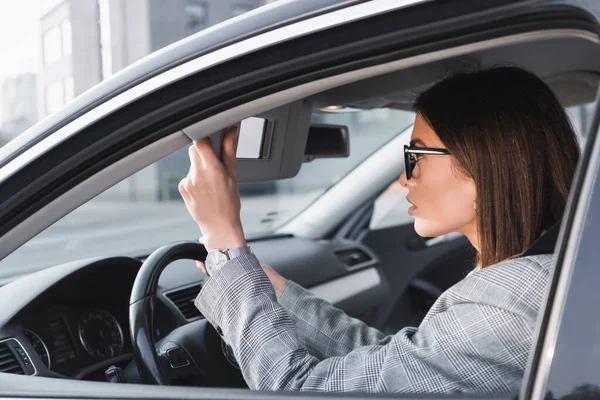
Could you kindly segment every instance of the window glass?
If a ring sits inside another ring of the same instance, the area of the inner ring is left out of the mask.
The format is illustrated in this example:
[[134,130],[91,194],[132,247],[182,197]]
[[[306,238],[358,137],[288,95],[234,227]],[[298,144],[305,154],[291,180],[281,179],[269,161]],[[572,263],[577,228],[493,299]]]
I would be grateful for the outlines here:
[[98,4],[99,8],[100,41],[100,45],[102,62],[102,76],[104,80],[112,75],[112,42],[111,31],[110,8],[110,0],[99,0]]
[[65,103],[73,99],[74,97],[74,82],[72,77],[69,77],[64,79],[64,93]]
[[[0,116],[0,147],[14,139],[48,114],[47,109],[56,110],[75,95],[70,88],[76,88],[77,93],[83,93],[121,70],[164,47],[250,10],[271,2],[266,0],[48,0],[0,0],[0,14],[5,20],[4,42],[0,42],[0,50],[4,56],[0,71],[0,84],[9,81],[33,80],[36,88],[33,92],[29,86],[19,86],[17,95],[10,95],[0,90],[3,106],[13,110],[21,100],[28,115],[5,114]],[[50,87],[57,81],[65,81],[63,91],[66,98],[59,102],[58,89]]]
[[64,105],[64,86],[62,81],[58,81],[49,85],[46,89],[45,105],[46,107],[46,114],[50,114],[54,112]]
[[253,9],[252,8],[252,7],[248,5],[234,5],[232,9],[232,16],[235,17],[243,14]]
[[71,21],[67,19],[67,20],[63,21],[61,25],[62,47],[62,52],[63,56],[71,55],[72,51],[72,40],[71,25]]
[[186,14],[185,31],[186,35],[190,35],[200,31],[208,27],[208,12],[206,4],[197,2],[191,2],[185,6],[185,16]]
[[[146,254],[165,244],[180,240],[193,240],[199,237],[200,231],[188,213],[178,189],[178,182],[187,175],[190,164],[187,146],[156,162],[114,186],[60,220],[0,262],[0,277],[42,268],[59,263],[86,257],[117,255],[141,255]],[[313,122],[348,126],[350,141],[350,156],[343,158],[317,159],[303,164],[295,177],[277,181],[251,182],[239,184],[242,201],[242,220],[246,236],[268,234],[292,219],[373,153],[404,130],[414,121],[413,112],[388,109],[377,109],[359,112],[330,114],[320,113],[313,115]]]
[[43,37],[44,64],[49,65],[53,64],[60,60],[62,56],[61,32],[58,27],[54,27],[46,32]]

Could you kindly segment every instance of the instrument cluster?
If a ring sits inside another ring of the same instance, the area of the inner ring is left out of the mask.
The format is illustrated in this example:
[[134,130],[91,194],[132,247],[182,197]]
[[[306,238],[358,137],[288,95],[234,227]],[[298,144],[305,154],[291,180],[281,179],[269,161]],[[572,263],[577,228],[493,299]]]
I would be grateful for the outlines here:
[[76,375],[81,370],[92,365],[119,357],[124,354],[126,350],[130,351],[121,323],[115,315],[106,309],[102,308],[84,308],[80,309],[56,309],[33,318],[28,318],[29,322],[23,326],[23,334],[42,361],[45,367],[55,372],[70,376]]

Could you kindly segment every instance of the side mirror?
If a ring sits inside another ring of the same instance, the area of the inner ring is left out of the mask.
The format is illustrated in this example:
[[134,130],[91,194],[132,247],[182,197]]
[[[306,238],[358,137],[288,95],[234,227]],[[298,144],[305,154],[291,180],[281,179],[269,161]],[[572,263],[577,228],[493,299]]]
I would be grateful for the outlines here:
[[344,158],[349,156],[350,149],[348,127],[339,125],[315,124],[311,124],[308,135],[304,155],[304,162],[309,162],[318,158]]

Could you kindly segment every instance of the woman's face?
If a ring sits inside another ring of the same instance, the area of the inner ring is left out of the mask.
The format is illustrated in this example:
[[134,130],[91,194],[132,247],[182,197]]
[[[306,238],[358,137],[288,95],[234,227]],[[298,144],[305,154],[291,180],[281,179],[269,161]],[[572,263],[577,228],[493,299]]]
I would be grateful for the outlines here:
[[[407,180],[405,171],[400,178],[400,184],[409,190],[407,200],[414,206],[408,211],[415,219],[415,231],[422,237],[433,237],[452,232],[460,232],[466,235],[474,246],[477,247],[477,236],[476,213],[474,206],[476,195],[475,185],[473,181],[459,172],[459,167],[452,168],[453,159],[451,155],[415,155],[418,160],[413,170],[411,179]],[[438,136],[421,115],[417,114],[411,137],[411,144],[420,147],[445,148]]]

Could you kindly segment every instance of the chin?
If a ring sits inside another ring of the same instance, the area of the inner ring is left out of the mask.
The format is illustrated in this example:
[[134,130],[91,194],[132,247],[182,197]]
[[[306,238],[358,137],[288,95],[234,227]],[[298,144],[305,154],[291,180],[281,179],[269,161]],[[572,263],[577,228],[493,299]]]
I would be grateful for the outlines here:
[[414,225],[415,232],[420,236],[425,237],[434,237],[446,234],[451,232],[451,230],[446,229],[438,224],[433,223],[424,221],[416,217]]

